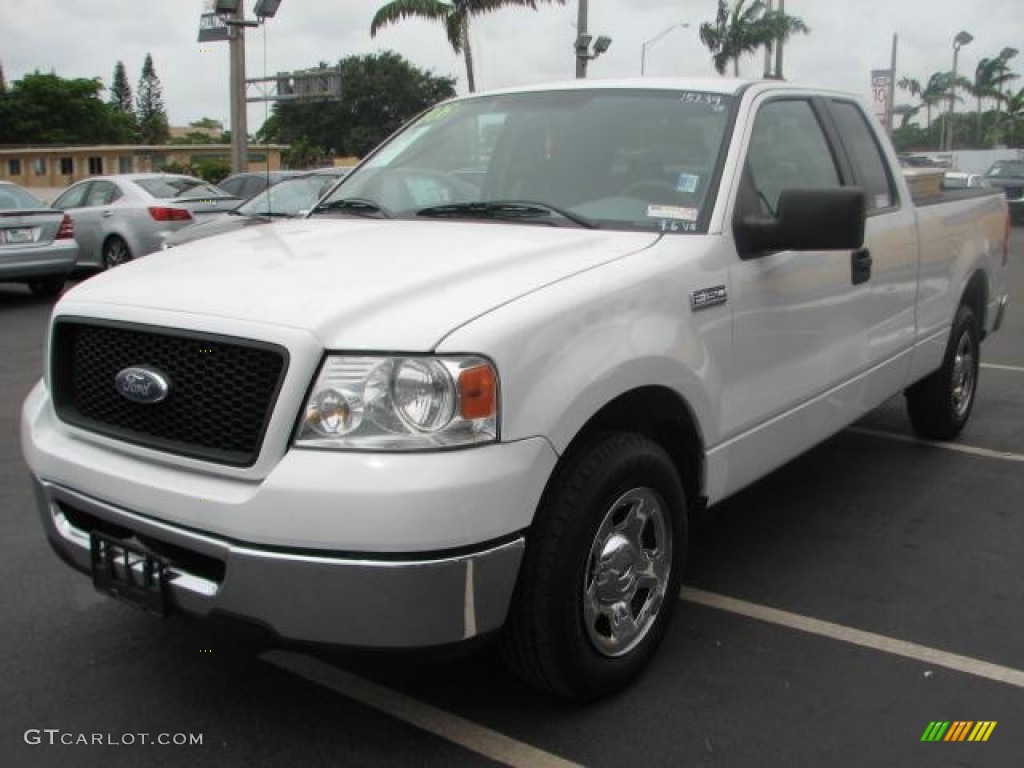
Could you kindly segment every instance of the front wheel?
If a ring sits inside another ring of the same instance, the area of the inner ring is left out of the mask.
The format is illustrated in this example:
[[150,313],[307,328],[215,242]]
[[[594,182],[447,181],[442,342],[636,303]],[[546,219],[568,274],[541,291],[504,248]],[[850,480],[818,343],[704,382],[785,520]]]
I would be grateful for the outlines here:
[[942,367],[908,389],[905,393],[909,417],[916,433],[923,437],[942,440],[954,439],[966,424],[972,410],[977,389],[980,355],[980,335],[977,318],[969,306],[961,305],[956,314]]
[[616,432],[598,439],[568,458],[545,493],[529,536],[519,580],[503,638],[503,654],[511,669],[531,685],[569,699],[584,701],[614,693],[636,678],[653,656],[664,635],[675,607],[686,547],[686,506],[681,483],[671,459],[660,446],[644,436]]

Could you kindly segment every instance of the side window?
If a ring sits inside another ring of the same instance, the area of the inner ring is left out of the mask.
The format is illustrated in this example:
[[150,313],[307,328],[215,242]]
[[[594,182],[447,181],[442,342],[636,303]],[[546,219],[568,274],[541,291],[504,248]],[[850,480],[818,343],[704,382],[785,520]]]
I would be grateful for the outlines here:
[[112,183],[104,181],[97,181],[92,184],[85,201],[85,206],[101,206],[110,204],[121,196],[120,190]]
[[832,101],[832,112],[850,155],[850,159],[859,174],[867,196],[867,206],[869,211],[890,207],[895,204],[896,197],[886,161],[862,111],[854,103],[843,101]]
[[56,209],[65,210],[82,207],[84,203],[85,196],[90,184],[86,183],[73,186],[67,190],[55,199],[51,206]]
[[[839,187],[841,182],[836,163],[821,126],[809,102],[804,100],[790,99],[768,102],[760,108],[754,121],[745,169],[746,183],[753,187],[753,195],[760,203],[761,213],[775,215],[781,190],[795,187]],[[743,213],[755,213],[745,209]]]

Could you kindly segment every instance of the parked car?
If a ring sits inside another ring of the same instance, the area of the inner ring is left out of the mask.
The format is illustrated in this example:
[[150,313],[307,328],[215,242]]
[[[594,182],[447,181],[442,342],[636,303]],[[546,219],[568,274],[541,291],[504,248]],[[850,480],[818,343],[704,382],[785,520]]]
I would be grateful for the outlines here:
[[1013,223],[1024,223],[1024,159],[1019,160],[1000,160],[993,164],[985,174],[986,181],[991,186],[1001,188],[1006,196]]
[[943,176],[942,187],[948,189],[983,188],[989,186],[984,174],[958,171],[946,171]]
[[304,171],[284,170],[274,170],[276,171],[253,172],[243,172],[230,175],[216,185],[221,189],[241,199],[248,199],[285,179],[304,174]]
[[[467,96],[433,107],[379,148],[303,218],[198,241],[77,285],[53,309],[45,375],[25,400],[20,434],[42,526],[61,559],[87,574],[101,592],[154,611],[247,619],[288,640],[396,650],[497,639],[510,668],[539,688],[577,701],[608,695],[637,678],[666,636],[685,565],[689,514],[720,503],[897,395],[905,395],[911,425],[924,438],[952,439],[967,425],[979,387],[981,345],[1003,323],[1008,303],[1007,203],[995,190],[940,195],[927,205],[915,206],[883,127],[858,96],[780,82],[713,79],[579,81]],[[500,119],[492,150],[478,154],[485,132]]]
[[35,295],[52,297],[58,295],[76,263],[78,255],[78,246],[74,238],[74,228],[71,216],[48,207],[26,191],[11,182],[0,181],[0,282],[24,282]]
[[325,169],[324,170],[284,179],[243,203],[237,208],[219,216],[211,217],[171,233],[163,243],[163,248],[171,248],[191,241],[256,225],[266,224],[276,218],[290,218],[308,212],[333,185],[347,174],[347,169]]
[[97,270],[106,269],[158,250],[168,234],[179,229],[238,205],[237,198],[200,179],[182,175],[153,173],[104,176],[81,181],[69,187],[54,200],[53,207],[68,213],[74,222],[75,236],[79,247],[78,270]]

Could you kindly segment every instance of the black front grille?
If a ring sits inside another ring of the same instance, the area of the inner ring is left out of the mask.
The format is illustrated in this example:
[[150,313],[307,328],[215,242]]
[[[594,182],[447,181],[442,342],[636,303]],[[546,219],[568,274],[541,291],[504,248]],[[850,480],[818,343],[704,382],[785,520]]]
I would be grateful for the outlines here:
[[[67,423],[114,438],[168,452],[235,466],[249,466],[256,461],[287,366],[287,351],[275,345],[234,338],[147,327],[61,319],[54,326],[51,365],[51,380],[54,404],[59,417]],[[156,368],[169,381],[169,394],[161,403],[141,404],[126,399],[115,388],[116,374],[128,367]]]

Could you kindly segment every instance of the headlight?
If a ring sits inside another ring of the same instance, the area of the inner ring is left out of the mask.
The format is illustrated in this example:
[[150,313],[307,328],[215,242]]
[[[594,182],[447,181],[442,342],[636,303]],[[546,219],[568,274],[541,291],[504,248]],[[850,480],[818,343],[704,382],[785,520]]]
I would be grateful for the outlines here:
[[475,357],[371,357],[331,355],[326,358],[305,405],[295,437],[295,446],[306,447],[392,451],[433,449],[491,442],[497,439],[497,420],[498,384],[496,371],[488,361]]

